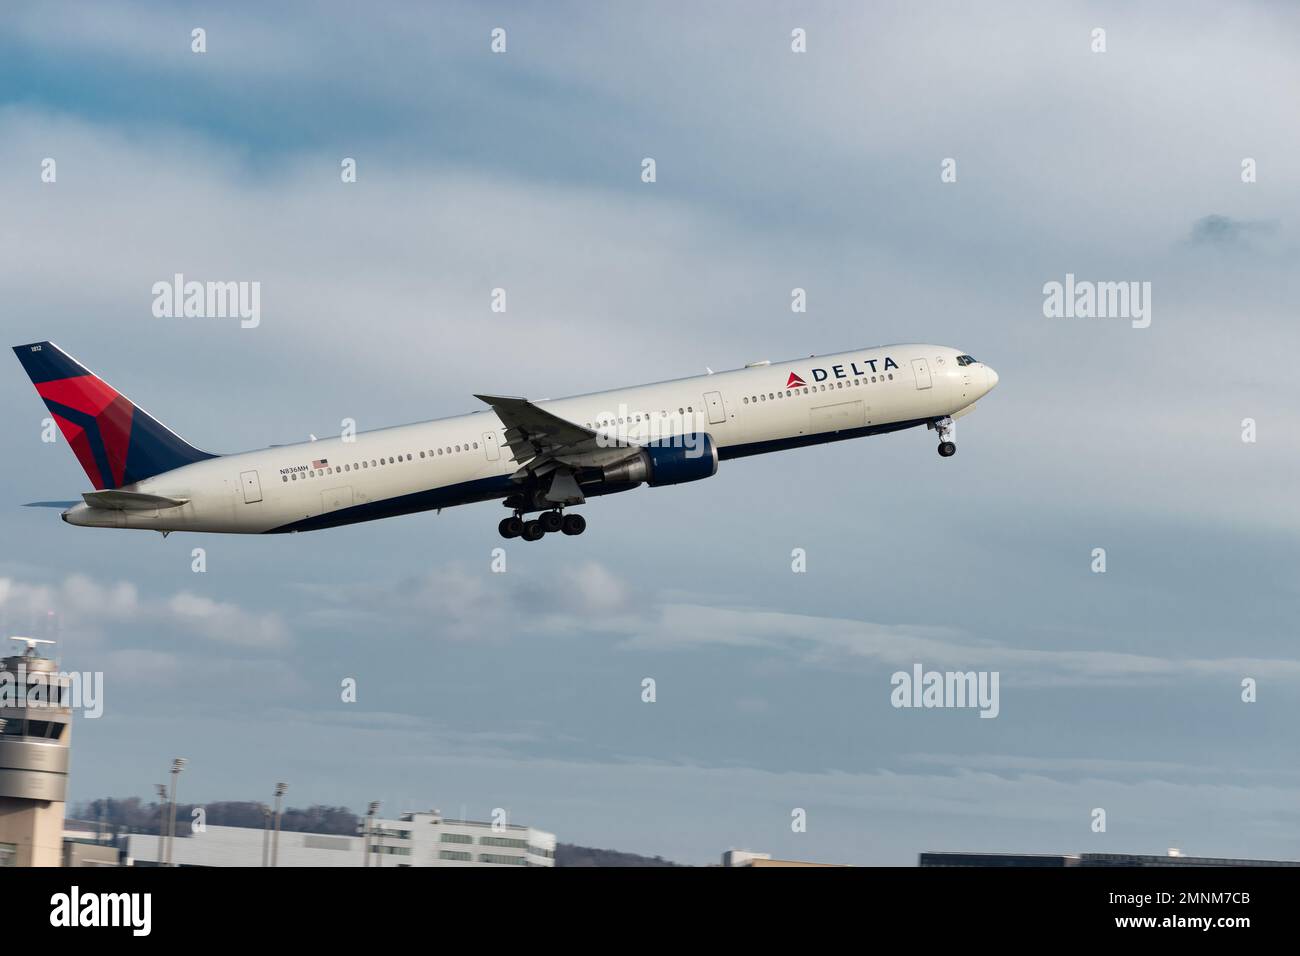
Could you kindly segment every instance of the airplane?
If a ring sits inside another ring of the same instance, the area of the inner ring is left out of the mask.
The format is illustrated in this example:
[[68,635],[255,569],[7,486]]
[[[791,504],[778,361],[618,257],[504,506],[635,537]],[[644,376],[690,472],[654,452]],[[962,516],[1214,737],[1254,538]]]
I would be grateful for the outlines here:
[[63,508],[62,521],[76,526],[248,534],[307,531],[497,499],[512,512],[497,526],[501,537],[535,541],[550,533],[582,534],[585,517],[569,509],[591,498],[638,488],[674,485],[713,477],[721,461],[925,426],[937,432],[940,457],[955,454],[955,422],[999,383],[996,371],[957,348],[922,344],[890,345],[783,362],[754,361],[739,369],[547,401],[484,394],[475,396],[488,407],[470,414],[227,455],[200,451],[166,427],[50,341],[14,346],[15,353],[95,488],[79,501],[35,502],[31,505]]

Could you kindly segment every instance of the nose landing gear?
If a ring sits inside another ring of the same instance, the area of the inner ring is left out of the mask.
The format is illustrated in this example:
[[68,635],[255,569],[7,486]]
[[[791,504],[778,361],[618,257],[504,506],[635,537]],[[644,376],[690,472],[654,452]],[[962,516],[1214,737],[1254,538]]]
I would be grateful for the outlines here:
[[955,425],[952,417],[944,417],[931,423],[930,427],[935,429],[939,433],[940,442],[937,449],[939,455],[945,458],[952,457],[956,452],[956,445],[952,439],[955,438]]

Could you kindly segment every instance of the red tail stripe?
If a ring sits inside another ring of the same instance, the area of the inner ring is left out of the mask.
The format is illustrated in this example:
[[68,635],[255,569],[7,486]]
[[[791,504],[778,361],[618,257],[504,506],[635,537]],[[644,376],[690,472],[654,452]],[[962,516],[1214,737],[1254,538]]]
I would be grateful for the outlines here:
[[92,375],[87,375],[45,382],[36,383],[35,387],[42,398],[64,405],[87,414],[96,416],[119,396],[119,393],[106,383]]

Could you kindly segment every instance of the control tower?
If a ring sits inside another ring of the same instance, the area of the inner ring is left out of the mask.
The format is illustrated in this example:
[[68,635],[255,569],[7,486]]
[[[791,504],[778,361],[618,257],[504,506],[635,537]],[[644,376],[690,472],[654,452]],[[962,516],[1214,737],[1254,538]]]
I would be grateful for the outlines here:
[[12,638],[26,643],[26,651],[0,660],[0,866],[61,866],[69,753],[71,710],[66,699],[68,680],[53,660],[37,656],[37,646],[54,642],[27,638]]

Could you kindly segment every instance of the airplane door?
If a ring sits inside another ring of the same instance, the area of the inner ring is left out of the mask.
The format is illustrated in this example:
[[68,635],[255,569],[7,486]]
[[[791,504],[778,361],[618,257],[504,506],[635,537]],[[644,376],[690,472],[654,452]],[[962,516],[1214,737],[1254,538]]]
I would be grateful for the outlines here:
[[500,449],[498,443],[496,432],[488,432],[482,434],[483,443],[487,459],[493,461],[499,460],[500,456]]
[[932,388],[932,380],[926,359],[921,358],[911,360],[914,371],[917,390]]
[[709,422],[712,424],[718,424],[726,422],[726,416],[722,398],[720,392],[713,392],[705,393],[704,397],[707,405]]
[[241,481],[244,500],[246,504],[256,503],[262,501],[262,495],[258,473],[254,471],[241,472]]

